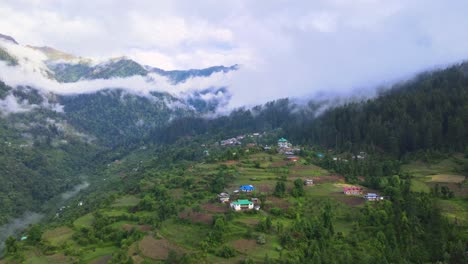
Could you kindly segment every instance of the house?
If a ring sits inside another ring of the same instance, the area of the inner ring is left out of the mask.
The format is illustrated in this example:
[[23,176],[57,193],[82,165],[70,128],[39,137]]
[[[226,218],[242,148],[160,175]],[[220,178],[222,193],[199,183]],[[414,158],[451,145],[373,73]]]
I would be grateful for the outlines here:
[[374,193],[369,193],[365,195],[364,194],[364,198],[368,201],[375,201],[382,200],[385,198],[383,197],[382,197]]
[[238,139],[234,138],[229,138],[231,139],[222,140],[221,142],[221,146],[228,146],[241,145],[241,143]]
[[284,138],[280,138],[278,141],[278,147],[283,148],[288,148],[289,146],[289,145],[288,141]]
[[227,193],[221,193],[217,195],[218,197],[219,202],[224,203],[225,203],[229,202],[230,198],[230,195]]
[[300,153],[301,151],[301,149],[299,148],[294,148],[293,147],[292,152],[296,154],[296,153]]
[[254,208],[256,211],[260,210],[260,205],[255,205]]
[[289,156],[287,157],[288,161],[295,162],[297,162],[299,159],[299,157],[295,156]]
[[310,186],[308,185],[313,185],[314,183],[313,184],[313,179],[306,179],[304,182],[305,185]]
[[362,189],[361,187],[351,186],[349,187],[344,187],[343,190],[344,194],[349,195],[358,195],[362,194]]
[[248,200],[238,200],[236,201],[231,203],[230,205],[233,210],[238,211],[245,210],[249,210],[254,209],[254,203]]
[[252,185],[244,185],[240,186],[239,190],[242,192],[251,192],[255,190],[255,187]]
[[267,144],[263,149],[266,151],[271,150],[271,146],[270,148]]
[[259,203],[259,199],[257,198],[251,198],[251,201],[255,204]]

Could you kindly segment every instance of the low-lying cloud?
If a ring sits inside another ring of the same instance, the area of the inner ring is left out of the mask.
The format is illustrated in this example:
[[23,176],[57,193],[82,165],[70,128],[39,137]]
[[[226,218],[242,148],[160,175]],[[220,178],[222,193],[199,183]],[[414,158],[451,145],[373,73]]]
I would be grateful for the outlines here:
[[[14,36],[19,42],[38,46],[47,45],[85,57],[102,58],[125,55],[143,64],[168,69],[202,68],[207,66],[241,64],[241,70],[230,74],[189,80],[181,86],[172,86],[157,76],[149,76],[155,80],[149,82],[143,77],[102,81],[92,81],[62,86],[52,83],[41,83],[41,87],[60,93],[91,92],[104,88],[125,88],[142,94],[150,90],[167,91],[173,93],[188,89],[203,89],[216,85],[229,87],[232,96],[230,107],[259,104],[274,99],[286,97],[310,98],[324,93],[347,95],[357,90],[373,92],[373,88],[411,77],[418,72],[436,67],[442,67],[468,58],[468,34],[463,33],[468,25],[466,13],[468,1],[460,0],[447,2],[418,0],[410,1],[358,0],[354,1],[328,0],[286,2],[282,1],[230,1],[220,5],[209,0],[197,1],[176,0],[169,3],[162,1],[124,1],[117,5],[110,1],[97,0],[87,4],[68,2],[58,6],[52,1],[15,1],[5,0],[0,5],[0,32]],[[213,84],[198,87],[201,81]],[[51,21],[47,27],[39,21]]]

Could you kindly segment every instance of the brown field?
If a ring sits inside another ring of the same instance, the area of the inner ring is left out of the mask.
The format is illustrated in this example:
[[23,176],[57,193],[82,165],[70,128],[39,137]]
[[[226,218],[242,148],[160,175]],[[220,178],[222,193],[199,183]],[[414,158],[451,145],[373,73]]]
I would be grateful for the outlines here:
[[233,160],[227,160],[229,161],[222,162],[219,164],[230,165],[234,165],[239,163],[239,161]]
[[240,239],[232,242],[232,245],[235,249],[244,254],[247,254],[255,249],[257,246],[256,240]]
[[207,213],[198,212],[190,211],[185,211],[180,213],[179,214],[179,218],[184,219],[188,219],[193,223],[198,223],[211,224],[213,220],[213,214]]
[[279,198],[277,197],[271,196],[266,199],[266,202],[270,202],[273,203],[269,206],[265,206],[267,207],[264,209],[268,209],[273,207],[277,207],[282,209],[286,209],[288,208],[290,204],[284,199]]
[[345,181],[345,180],[344,176],[338,175],[331,175],[327,176],[323,176],[313,177],[314,183],[320,183],[335,182],[339,182],[344,183]]
[[307,170],[323,170],[322,168],[315,165],[304,165],[300,166],[296,166],[291,169],[294,170],[298,170],[296,171]]
[[269,193],[274,191],[274,184],[272,187],[272,184],[267,184],[263,183],[265,184],[259,184],[255,186],[257,187],[259,192],[264,192]]
[[279,161],[271,163],[270,167],[280,167],[285,166],[290,162],[288,161]]
[[227,205],[225,204],[220,203],[216,204],[208,203],[201,206],[203,210],[205,210],[209,212],[216,213],[223,213],[228,211],[229,210]]
[[123,229],[128,232],[132,230],[134,228],[138,230],[143,232],[147,232],[152,230],[152,227],[149,225],[140,225],[126,224],[122,226]]
[[362,205],[365,203],[365,199],[361,197],[353,196],[349,196],[342,194],[334,194],[333,197],[334,197],[339,201],[344,203],[349,206],[357,206]]
[[139,248],[144,256],[157,260],[158,259],[166,259],[170,250],[173,250],[177,252],[181,252],[182,250],[169,242],[167,239],[156,239],[152,237],[154,236],[149,235],[145,237],[139,243]]

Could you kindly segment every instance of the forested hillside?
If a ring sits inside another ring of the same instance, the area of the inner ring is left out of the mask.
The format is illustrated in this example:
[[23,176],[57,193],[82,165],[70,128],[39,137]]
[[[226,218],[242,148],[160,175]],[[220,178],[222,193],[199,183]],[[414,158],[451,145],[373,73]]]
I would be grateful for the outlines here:
[[[311,100],[307,105],[298,105],[291,99],[280,99],[249,109],[236,109],[226,116],[204,118],[203,113],[215,111],[221,101],[202,101],[203,93],[227,94],[228,88],[207,89],[181,99],[160,92],[141,97],[121,90],[105,90],[95,93],[70,96],[55,96],[30,87],[9,87],[0,82],[0,96],[6,108],[7,98],[14,98],[20,110],[2,113],[0,120],[0,181],[0,224],[26,210],[40,211],[43,204],[86,179],[92,186],[48,213],[47,222],[29,227],[21,234],[26,239],[8,238],[5,250],[5,262],[92,263],[96,261],[115,263],[201,263],[464,263],[467,259],[466,175],[468,166],[466,151],[468,140],[466,125],[468,121],[468,79],[462,64],[444,70],[422,74],[413,80],[398,84],[370,99],[345,103],[323,109],[331,102]],[[229,192],[234,199],[256,201],[259,210],[236,212],[218,201],[219,192]],[[296,162],[291,162],[276,145],[278,137],[287,137],[296,146]],[[378,193],[383,199],[378,202],[365,201],[362,195],[344,195],[343,188],[356,186],[369,193]],[[222,146],[220,140],[242,136],[242,145]],[[253,193],[234,193],[244,183],[258,187]],[[63,106],[63,111],[52,108],[56,104]],[[310,186],[303,183],[312,179],[314,183]]]
[[352,102],[330,107],[325,112],[320,109],[329,102],[319,102],[312,100],[306,105],[296,105],[289,99],[283,99],[250,109],[241,109],[234,111],[228,116],[210,120],[188,118],[174,121],[165,131],[155,131],[154,137],[164,142],[172,142],[179,137],[206,133],[232,135],[246,131],[256,131],[280,129],[296,142],[321,145],[325,147],[330,147],[343,151],[357,151],[364,148],[374,148],[383,152],[397,156],[423,149],[429,149],[447,151],[464,151],[467,146],[468,134],[468,77],[465,69],[467,65],[461,64],[439,71],[424,73],[412,80],[395,85],[388,90],[380,93],[376,98],[363,101]]

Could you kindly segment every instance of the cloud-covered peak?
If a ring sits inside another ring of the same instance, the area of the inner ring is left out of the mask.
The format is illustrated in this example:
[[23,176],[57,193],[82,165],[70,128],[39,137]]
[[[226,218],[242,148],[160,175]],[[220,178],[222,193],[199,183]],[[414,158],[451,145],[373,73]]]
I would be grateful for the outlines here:
[[18,43],[13,37],[6,35],[0,33],[0,39],[6,40],[13,43],[14,44],[18,44]]

